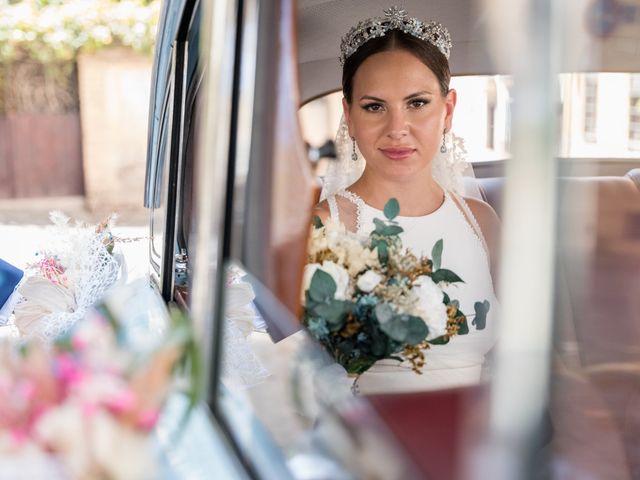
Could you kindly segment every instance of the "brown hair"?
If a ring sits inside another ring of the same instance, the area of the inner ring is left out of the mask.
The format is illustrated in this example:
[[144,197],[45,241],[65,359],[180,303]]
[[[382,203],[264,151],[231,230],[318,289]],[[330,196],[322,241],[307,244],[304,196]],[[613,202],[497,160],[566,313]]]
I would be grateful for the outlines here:
[[343,68],[342,81],[343,94],[348,103],[352,102],[353,80],[356,72],[362,63],[371,55],[385,51],[404,50],[414,55],[428,67],[435,75],[439,82],[442,95],[448,94],[451,75],[447,58],[432,44],[398,30],[392,30],[385,35],[368,41],[346,60]]

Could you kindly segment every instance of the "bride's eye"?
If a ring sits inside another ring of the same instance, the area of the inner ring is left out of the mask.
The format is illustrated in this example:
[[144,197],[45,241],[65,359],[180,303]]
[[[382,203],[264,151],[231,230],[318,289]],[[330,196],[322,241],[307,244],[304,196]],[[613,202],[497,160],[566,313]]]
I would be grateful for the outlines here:
[[368,103],[361,106],[365,111],[374,112],[378,112],[383,110],[383,105],[379,103],[373,102],[372,103]]
[[418,98],[416,99],[412,99],[409,103],[409,107],[411,108],[418,109],[425,106],[429,103],[429,101],[425,99]]

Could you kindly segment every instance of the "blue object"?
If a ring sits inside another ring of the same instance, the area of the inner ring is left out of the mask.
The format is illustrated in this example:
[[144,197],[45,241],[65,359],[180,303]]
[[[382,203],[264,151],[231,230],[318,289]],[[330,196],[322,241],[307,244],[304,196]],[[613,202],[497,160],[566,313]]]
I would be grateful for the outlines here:
[[0,310],[13,293],[23,276],[24,272],[1,259],[0,260]]

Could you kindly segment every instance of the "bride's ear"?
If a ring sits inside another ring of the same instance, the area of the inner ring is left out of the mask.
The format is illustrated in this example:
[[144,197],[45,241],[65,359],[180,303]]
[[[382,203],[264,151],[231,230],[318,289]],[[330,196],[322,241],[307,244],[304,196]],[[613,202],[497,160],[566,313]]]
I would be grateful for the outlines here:
[[445,125],[446,131],[450,131],[452,126],[452,120],[457,100],[457,93],[455,89],[450,89],[445,98],[445,106],[446,110],[445,121]]
[[352,128],[350,114],[350,106],[346,99],[343,96],[342,103],[344,119],[349,131],[349,135],[352,136]]

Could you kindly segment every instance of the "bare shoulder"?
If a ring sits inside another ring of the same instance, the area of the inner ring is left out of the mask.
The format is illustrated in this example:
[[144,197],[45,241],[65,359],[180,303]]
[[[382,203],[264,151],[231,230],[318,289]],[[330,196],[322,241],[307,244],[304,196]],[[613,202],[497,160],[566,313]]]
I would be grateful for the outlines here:
[[472,212],[482,230],[485,235],[491,231],[500,229],[500,221],[498,216],[494,209],[487,203],[477,198],[465,197],[464,199]]
[[469,207],[478,224],[488,246],[492,275],[494,282],[494,288],[498,287],[498,281],[500,250],[500,231],[501,229],[500,220],[494,209],[487,203],[481,200],[474,198],[469,198],[465,197],[465,201]]
[[330,218],[331,214],[327,200],[324,200],[315,206],[311,215],[318,216],[323,223],[326,223],[326,220]]

